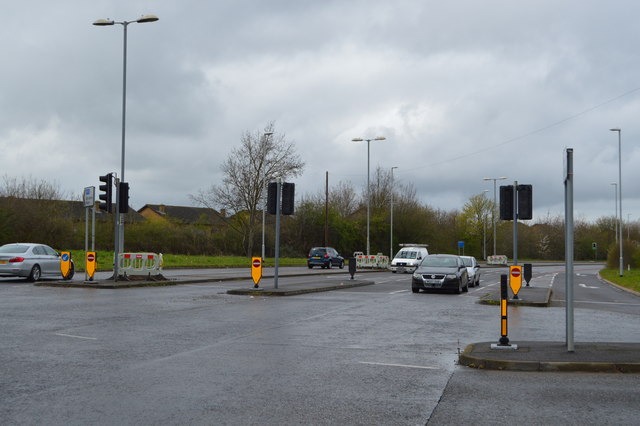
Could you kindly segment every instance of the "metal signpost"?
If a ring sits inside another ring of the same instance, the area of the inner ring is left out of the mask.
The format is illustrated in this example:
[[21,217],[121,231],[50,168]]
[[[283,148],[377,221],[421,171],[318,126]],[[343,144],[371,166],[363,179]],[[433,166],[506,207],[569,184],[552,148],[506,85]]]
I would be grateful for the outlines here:
[[[95,187],[91,186],[92,187],[85,187],[83,194],[83,204],[85,208],[85,253],[89,252],[88,240],[89,238],[89,233],[88,229],[89,225],[89,209],[92,213],[92,226],[91,251],[94,252],[95,250]],[[85,266],[85,281],[89,278],[87,273],[87,269]]]
[[574,253],[574,234],[573,230],[574,226],[573,219],[573,148],[566,148],[565,179],[565,243],[565,259],[566,263],[565,270],[566,312],[566,343],[568,352],[574,352],[574,308],[573,304],[574,296],[573,291],[574,267],[573,263]]

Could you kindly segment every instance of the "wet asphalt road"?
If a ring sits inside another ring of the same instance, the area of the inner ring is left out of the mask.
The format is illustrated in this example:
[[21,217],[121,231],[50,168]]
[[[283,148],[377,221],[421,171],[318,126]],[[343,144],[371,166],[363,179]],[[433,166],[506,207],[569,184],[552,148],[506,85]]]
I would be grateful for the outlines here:
[[[469,343],[499,339],[499,308],[475,303],[488,286],[498,285],[501,270],[483,269],[483,285],[459,296],[448,294],[411,294],[409,274],[373,273],[366,276],[377,281],[375,286],[283,298],[229,296],[225,290],[250,285],[250,281],[227,281],[166,287],[105,290],[37,287],[19,280],[1,280],[2,343],[0,347],[0,416],[4,424],[421,424],[513,424],[636,424],[640,414],[640,375],[489,372],[456,366],[457,353]],[[587,303],[576,304],[575,341],[640,342],[640,298],[613,288],[594,278],[594,266],[575,267],[584,285],[575,297]],[[513,307],[510,311],[510,339],[564,341],[564,307],[545,308]],[[559,266],[535,268],[533,286],[553,286],[555,303],[562,304],[563,272]],[[319,279],[314,276],[282,279]],[[342,279],[329,274],[326,279]]]

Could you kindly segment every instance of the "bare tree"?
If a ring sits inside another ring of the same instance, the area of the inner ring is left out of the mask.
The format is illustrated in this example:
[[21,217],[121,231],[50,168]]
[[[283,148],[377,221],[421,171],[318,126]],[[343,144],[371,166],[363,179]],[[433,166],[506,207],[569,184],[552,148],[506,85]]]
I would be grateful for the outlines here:
[[2,185],[0,185],[0,197],[40,200],[63,200],[67,195],[61,192],[57,183],[44,180],[37,181],[31,177],[18,179],[14,177],[10,177],[4,174]]
[[196,195],[190,195],[191,199],[205,206],[212,208],[217,207],[226,210],[234,215],[231,225],[242,234],[243,242],[247,256],[252,256],[254,233],[258,217],[258,212],[264,204],[265,196],[265,188],[267,184],[280,178],[284,179],[297,176],[301,174],[305,165],[296,152],[294,143],[287,140],[284,134],[275,132],[275,124],[271,121],[263,131],[246,132],[242,135],[240,147],[233,149],[229,156],[221,166],[225,176],[221,185],[214,185]]

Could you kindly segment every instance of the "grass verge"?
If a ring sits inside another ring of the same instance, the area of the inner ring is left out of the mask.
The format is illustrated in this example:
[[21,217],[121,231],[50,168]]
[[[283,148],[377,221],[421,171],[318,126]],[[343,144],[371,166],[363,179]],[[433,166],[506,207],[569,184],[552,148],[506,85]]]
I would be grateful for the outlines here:
[[640,292],[640,270],[628,270],[624,271],[624,276],[620,278],[618,269],[601,269],[600,272],[601,277],[607,280],[624,287],[631,289],[635,291]]
[[[163,268],[222,268],[251,267],[251,259],[240,256],[212,256],[190,255],[181,255],[163,254]],[[105,251],[97,251],[98,270],[108,270],[112,269],[113,260],[113,252]],[[82,250],[72,250],[71,254],[75,264],[76,271],[84,271],[85,261],[85,252]],[[306,258],[279,258],[279,266],[302,266],[306,265]],[[275,264],[275,258],[266,258],[264,267],[273,267]]]

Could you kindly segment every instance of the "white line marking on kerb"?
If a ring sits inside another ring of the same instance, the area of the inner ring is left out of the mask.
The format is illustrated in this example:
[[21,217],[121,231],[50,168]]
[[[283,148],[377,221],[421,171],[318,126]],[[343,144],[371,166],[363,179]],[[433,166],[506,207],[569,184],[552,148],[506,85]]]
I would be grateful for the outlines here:
[[438,369],[438,367],[426,366],[407,365],[399,364],[385,363],[373,362],[369,362],[361,361],[360,364],[376,365],[381,366],[401,367],[406,368],[428,369]]
[[399,290],[388,293],[391,294],[396,294],[410,291],[407,289],[403,289],[405,290]]
[[93,340],[97,340],[97,338],[81,336],[67,334],[59,333],[53,333],[58,336],[77,338],[80,339]]

